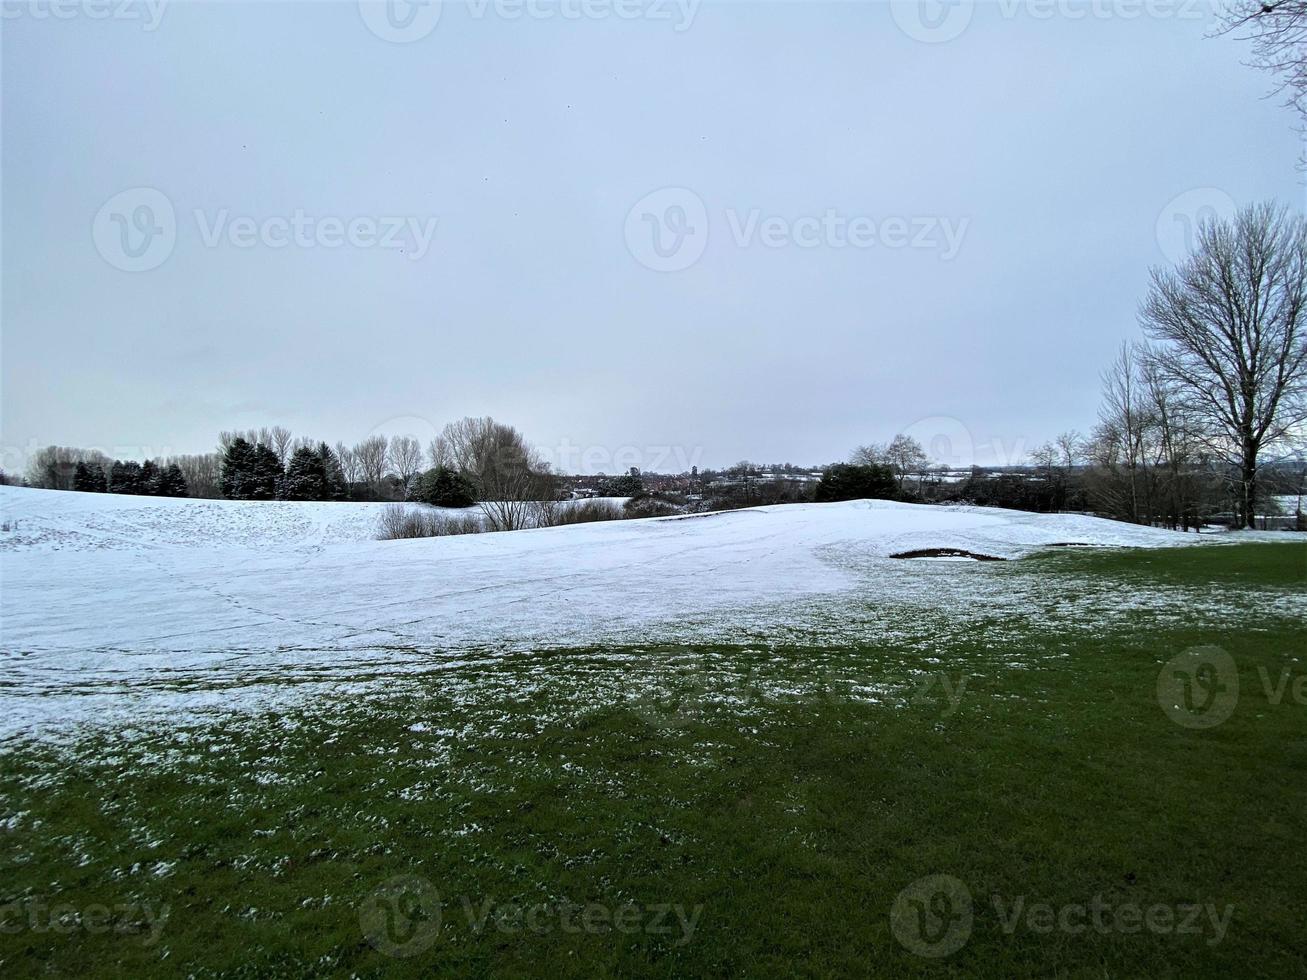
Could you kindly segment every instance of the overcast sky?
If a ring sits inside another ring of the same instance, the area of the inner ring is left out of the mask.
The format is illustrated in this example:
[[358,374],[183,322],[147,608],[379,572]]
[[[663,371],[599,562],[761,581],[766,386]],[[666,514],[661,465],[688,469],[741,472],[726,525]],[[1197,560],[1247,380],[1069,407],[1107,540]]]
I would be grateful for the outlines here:
[[298,434],[352,442],[376,431],[427,436],[453,417],[487,414],[516,425],[565,468],[591,471],[721,465],[743,459],[823,463],[907,429],[949,462],[1002,459],[1095,417],[1099,372],[1122,340],[1138,336],[1134,312],[1150,266],[1176,258],[1195,216],[1270,197],[1304,207],[1292,116],[1266,95],[1272,80],[1243,65],[1244,44],[1206,37],[1212,25],[1198,0],[1098,0],[1097,4],[990,2],[894,7],[885,2],[804,3],[601,0],[529,7],[510,2],[388,9],[345,2],[172,4],[101,8],[94,1],[61,9],[6,2],[3,29],[3,466],[16,470],[34,445],[94,446],[124,457],[211,450],[220,429],[284,423]]

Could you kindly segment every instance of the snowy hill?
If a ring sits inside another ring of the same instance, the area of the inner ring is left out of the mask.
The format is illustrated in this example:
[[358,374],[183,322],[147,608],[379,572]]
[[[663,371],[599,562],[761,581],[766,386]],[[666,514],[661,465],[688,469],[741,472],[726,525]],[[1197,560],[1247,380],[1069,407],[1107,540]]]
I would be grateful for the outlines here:
[[896,602],[965,605],[964,597],[1003,563],[950,566],[891,560],[890,555],[917,549],[952,548],[1010,558],[1050,544],[1162,546],[1195,541],[1194,536],[1082,517],[865,501],[763,508],[691,517],[612,522],[507,533],[399,541],[374,541],[381,504],[205,501],[54,492],[0,487],[0,580],[3,584],[0,689],[9,691],[8,727],[63,713],[95,711],[101,699],[75,695],[129,690],[144,698],[186,681],[224,683],[223,700],[239,701],[245,688],[262,690],[271,674],[327,680],[369,670],[405,670],[418,659],[462,652],[698,638],[738,642],[743,634],[826,636],[840,620],[830,603],[869,605]]

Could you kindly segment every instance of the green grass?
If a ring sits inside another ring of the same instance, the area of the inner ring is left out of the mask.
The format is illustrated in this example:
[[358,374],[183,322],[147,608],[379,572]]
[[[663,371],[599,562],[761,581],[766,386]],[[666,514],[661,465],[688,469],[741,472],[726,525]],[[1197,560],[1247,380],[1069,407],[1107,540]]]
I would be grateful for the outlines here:
[[[849,975],[1285,976],[1306,974],[1307,703],[1267,695],[1263,678],[1303,677],[1307,629],[1294,615],[1266,615],[1280,596],[1288,608],[1307,584],[1301,546],[1244,545],[1155,551],[1066,551],[999,567],[1000,576],[1038,576],[1051,597],[1093,584],[1162,584],[1192,595],[1208,613],[1187,623],[1141,610],[1100,629],[1069,630],[1038,618],[972,626],[906,650],[874,637],[841,648],[753,645],[553,651],[425,677],[385,693],[328,699],[292,713],[85,738],[71,747],[13,746],[4,754],[0,817],[23,814],[0,834],[0,974],[16,975],[364,975],[554,976]],[[1159,706],[1158,675],[1167,660],[1194,646],[1223,648],[1237,664],[1240,698],[1225,722],[1205,730],[1177,724]],[[890,910],[905,887],[934,873],[957,879],[973,901],[970,933],[951,956],[921,957],[896,935]],[[1005,930],[1001,907],[1105,905],[1113,915],[1160,905],[1184,921],[1190,905],[1233,911],[1219,940],[1204,911],[1200,933],[1041,930],[1039,915]],[[536,907],[534,929],[476,923],[487,904],[503,912]],[[71,915],[105,905],[117,931],[89,931]],[[412,957],[391,956],[376,947],[413,938]],[[53,905],[66,905],[67,932],[46,928]],[[142,908],[168,915],[152,940]],[[400,876],[403,891],[395,906],[383,886]]]

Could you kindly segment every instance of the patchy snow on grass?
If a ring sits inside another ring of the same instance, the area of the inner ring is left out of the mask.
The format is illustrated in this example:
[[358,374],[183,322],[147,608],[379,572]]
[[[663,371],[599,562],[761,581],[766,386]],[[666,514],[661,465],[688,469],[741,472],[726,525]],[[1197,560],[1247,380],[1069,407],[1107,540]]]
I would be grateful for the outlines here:
[[382,504],[211,501],[59,492],[0,487],[0,614],[0,735],[34,733],[91,720],[142,718],[151,713],[222,711],[300,698],[471,663],[508,651],[623,643],[813,639],[856,642],[863,630],[890,628],[864,610],[903,603],[958,616],[978,588],[993,592],[989,563],[930,563],[889,560],[894,554],[940,548],[1013,559],[1046,545],[1167,546],[1198,541],[1190,535],[1087,517],[871,501],[758,508],[690,517],[597,523],[504,533],[395,541],[374,540]]

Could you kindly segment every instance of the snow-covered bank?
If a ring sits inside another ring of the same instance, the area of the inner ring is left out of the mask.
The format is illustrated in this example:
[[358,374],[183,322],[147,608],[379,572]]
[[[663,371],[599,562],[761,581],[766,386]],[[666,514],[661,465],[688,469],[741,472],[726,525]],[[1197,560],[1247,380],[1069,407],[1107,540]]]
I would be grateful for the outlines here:
[[0,531],[1,699],[7,702],[0,733],[52,722],[65,712],[80,715],[117,695],[122,703],[204,690],[217,702],[238,703],[243,690],[367,673],[370,678],[476,650],[647,641],[650,637],[717,638],[804,625],[806,603],[842,597],[866,606],[882,596],[928,603],[960,602],[943,584],[983,572],[970,566],[892,561],[887,556],[920,549],[947,548],[1011,558],[1052,543],[1154,547],[1197,542],[1196,536],[1078,516],[868,501],[774,507],[690,517],[577,525],[529,531],[401,541],[373,541],[380,505],[176,500],[0,488],[5,531]]

